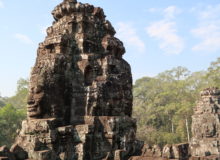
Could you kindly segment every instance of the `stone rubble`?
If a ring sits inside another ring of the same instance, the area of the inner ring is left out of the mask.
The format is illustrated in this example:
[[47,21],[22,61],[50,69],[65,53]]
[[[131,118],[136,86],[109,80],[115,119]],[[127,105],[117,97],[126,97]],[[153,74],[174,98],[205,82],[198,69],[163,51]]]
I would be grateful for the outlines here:
[[182,143],[180,144],[176,144],[170,145],[168,144],[163,147],[163,149],[162,149],[157,145],[150,146],[146,144],[143,147],[140,155],[138,156],[133,156],[128,160],[166,160],[170,159],[175,160],[188,160],[190,155],[189,150],[189,144],[187,143]]

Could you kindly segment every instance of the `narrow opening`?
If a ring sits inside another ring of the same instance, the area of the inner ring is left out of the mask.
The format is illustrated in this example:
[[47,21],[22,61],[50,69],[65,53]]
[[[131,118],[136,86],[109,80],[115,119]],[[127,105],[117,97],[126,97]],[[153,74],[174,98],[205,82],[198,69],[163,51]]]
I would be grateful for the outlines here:
[[92,85],[93,79],[93,71],[91,66],[87,66],[85,70],[84,75],[85,85],[88,86]]
[[51,45],[47,45],[46,48],[49,52],[50,53],[54,53],[55,51],[55,45],[53,44],[49,44]]

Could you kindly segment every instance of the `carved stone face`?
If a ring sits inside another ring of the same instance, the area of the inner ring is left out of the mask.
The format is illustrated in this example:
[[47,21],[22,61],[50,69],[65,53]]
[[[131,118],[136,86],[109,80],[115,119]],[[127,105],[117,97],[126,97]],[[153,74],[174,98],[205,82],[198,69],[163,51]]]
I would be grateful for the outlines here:
[[[122,59],[122,55],[126,52],[122,42],[118,39],[114,37],[115,31],[109,22],[105,20],[105,16],[102,9],[87,5],[83,5],[79,3],[72,5],[77,1],[73,0],[65,0],[62,4],[57,6],[53,11],[53,15],[56,21],[47,31],[47,36],[44,42],[40,44],[38,51],[38,56],[31,77],[31,88],[28,101],[28,116],[35,119],[44,118],[55,118],[64,119],[66,123],[75,116],[93,115],[96,116],[108,116],[131,115],[132,101],[132,82],[129,64]],[[84,12],[79,15],[78,12]],[[62,19],[65,15],[67,18]],[[99,30],[103,32],[98,33]],[[98,37],[93,39],[92,37]]]
[[42,111],[41,104],[44,94],[44,93],[40,91],[40,87],[38,87],[40,86],[36,87],[33,89],[32,90],[29,94],[28,100],[28,104],[27,111],[28,117],[33,118],[40,118],[42,115]]

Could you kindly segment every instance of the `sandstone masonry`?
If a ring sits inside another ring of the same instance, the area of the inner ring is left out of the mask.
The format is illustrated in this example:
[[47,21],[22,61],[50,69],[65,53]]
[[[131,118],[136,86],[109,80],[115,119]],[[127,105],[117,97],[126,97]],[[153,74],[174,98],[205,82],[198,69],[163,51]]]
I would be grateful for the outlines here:
[[192,117],[192,132],[193,136],[191,142],[190,148],[192,156],[199,157],[211,157],[215,157],[215,159],[220,159],[220,90],[217,88],[207,88],[201,92],[201,99],[198,101],[196,106],[194,110],[194,114]]
[[55,8],[52,13],[55,20],[52,26],[47,29],[47,35],[44,42],[40,43],[38,49],[36,62],[31,72],[28,103],[28,118],[22,122],[22,128],[11,150],[16,160],[28,159],[37,160],[96,160],[107,159],[111,160],[128,159],[131,155],[135,155],[144,144],[136,140],[135,136],[136,130],[136,121],[131,117],[132,109],[132,79],[130,65],[121,57],[125,52],[125,48],[120,40],[114,37],[115,31],[110,22],[106,19],[102,9],[88,4],[79,3],[75,0],[65,0]]

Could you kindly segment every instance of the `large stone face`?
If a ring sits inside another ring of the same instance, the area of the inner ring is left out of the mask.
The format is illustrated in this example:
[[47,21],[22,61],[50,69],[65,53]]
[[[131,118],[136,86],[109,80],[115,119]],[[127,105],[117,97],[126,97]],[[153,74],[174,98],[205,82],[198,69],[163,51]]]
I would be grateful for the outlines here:
[[96,8],[91,5],[78,3],[73,0],[68,0],[57,6],[52,13],[55,19],[53,25],[47,29],[47,36],[44,42],[39,45],[37,59],[31,74],[30,85],[30,89],[28,101],[28,116],[31,118],[60,118],[67,124],[77,119],[76,116],[122,116],[126,115],[131,116],[132,108],[132,78],[129,64],[122,58],[125,50],[121,41],[114,37],[115,31],[109,21],[105,20],[105,16],[101,8]]
[[141,142],[137,141],[135,137],[136,131],[136,121],[131,118],[132,108],[132,79],[130,65],[121,57],[125,52],[125,48],[120,40],[114,37],[115,31],[110,22],[106,20],[103,10],[88,4],[79,3],[74,0],[65,0],[55,8],[52,13],[55,20],[52,26],[47,29],[47,35],[44,42],[40,43],[38,49],[36,62],[31,73],[28,102],[28,117],[22,124],[22,128],[11,150],[16,158],[16,160],[22,159],[43,160],[102,160],[100,159],[113,160],[128,159],[130,156],[137,155],[143,145]]
[[194,114],[192,117],[192,135],[193,135],[191,143],[191,152],[192,156],[201,156],[199,157],[214,155],[220,155],[220,90],[217,88],[207,88],[201,92],[201,99],[198,101],[196,106],[194,110]]

